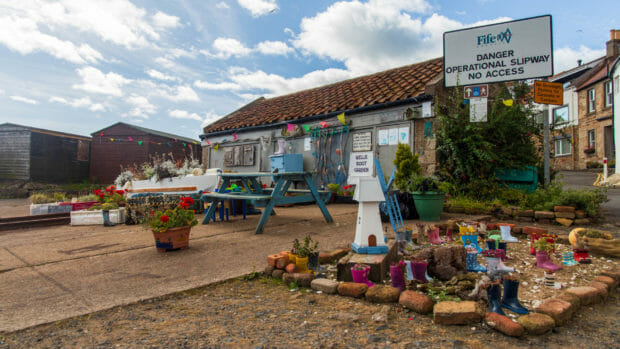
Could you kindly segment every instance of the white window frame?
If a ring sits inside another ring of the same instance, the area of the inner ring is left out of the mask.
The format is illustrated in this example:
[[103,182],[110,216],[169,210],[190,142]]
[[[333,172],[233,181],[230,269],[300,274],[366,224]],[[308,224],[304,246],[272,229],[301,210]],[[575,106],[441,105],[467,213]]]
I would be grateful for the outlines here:
[[[567,104],[560,106],[553,109],[552,114],[552,123],[554,126],[558,126],[570,123],[570,111],[569,106],[570,105]],[[567,119],[561,122],[556,122],[556,111],[557,111],[562,109],[566,109],[567,111]]]
[[595,107],[596,97],[595,90],[594,88],[587,90],[587,100],[588,112],[594,112],[596,108]]
[[588,148],[595,148],[596,146],[596,130],[594,129],[592,129],[587,131],[587,135],[588,139],[587,138],[588,144]]
[[611,80],[606,82],[605,81],[604,87],[605,107],[609,107],[612,106],[613,100],[613,85]]
[[[565,156],[573,154],[572,153],[572,147],[571,138],[569,137],[565,137],[561,138],[555,139],[554,144],[555,153],[554,156],[557,157]],[[562,147],[562,142],[568,140],[568,145],[565,150],[563,145]]]

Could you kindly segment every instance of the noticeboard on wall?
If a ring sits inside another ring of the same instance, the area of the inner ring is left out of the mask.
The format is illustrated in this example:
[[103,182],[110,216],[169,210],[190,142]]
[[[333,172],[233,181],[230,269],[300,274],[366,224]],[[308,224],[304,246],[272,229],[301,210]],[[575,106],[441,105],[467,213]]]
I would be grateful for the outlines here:
[[368,131],[370,132],[362,132],[353,134],[353,139],[352,148],[353,152],[368,151],[372,150],[372,132]]

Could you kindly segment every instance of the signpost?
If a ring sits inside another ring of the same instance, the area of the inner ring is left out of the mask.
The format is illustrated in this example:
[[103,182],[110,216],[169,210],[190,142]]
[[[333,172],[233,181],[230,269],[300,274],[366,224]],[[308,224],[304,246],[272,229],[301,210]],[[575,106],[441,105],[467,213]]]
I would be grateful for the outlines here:
[[534,102],[537,103],[542,104],[563,105],[563,84],[536,80],[534,83]]
[[468,86],[464,88],[464,98],[467,99],[474,97],[488,97],[488,85],[484,84],[485,85],[478,85]]
[[553,75],[552,30],[551,15],[530,18],[447,32],[443,34],[444,46],[444,82],[446,87],[461,86],[487,83],[545,77]]

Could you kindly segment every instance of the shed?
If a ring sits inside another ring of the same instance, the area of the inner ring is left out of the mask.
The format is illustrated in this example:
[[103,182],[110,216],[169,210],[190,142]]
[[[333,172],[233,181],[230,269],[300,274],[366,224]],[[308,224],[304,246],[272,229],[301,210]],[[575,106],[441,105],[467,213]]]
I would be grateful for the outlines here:
[[83,136],[8,123],[0,124],[0,179],[7,180],[28,180],[50,183],[69,183],[83,180],[88,178],[91,138]]
[[201,161],[202,150],[199,142],[193,139],[120,122],[119,122],[91,134],[93,140],[91,153],[90,180],[96,180],[101,184],[112,184],[121,171],[121,166],[125,168],[141,164],[148,161],[150,157],[166,154],[172,154],[175,160],[180,160],[193,158]]

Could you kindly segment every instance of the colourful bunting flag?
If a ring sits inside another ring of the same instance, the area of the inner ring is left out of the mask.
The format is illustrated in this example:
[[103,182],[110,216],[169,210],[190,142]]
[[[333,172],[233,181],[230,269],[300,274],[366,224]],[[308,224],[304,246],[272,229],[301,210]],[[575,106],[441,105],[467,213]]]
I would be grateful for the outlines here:
[[100,132],[100,137],[103,137],[104,136],[104,132]]
[[288,130],[288,132],[293,132],[294,130],[295,125],[294,125],[290,123],[287,124]]
[[340,114],[337,117],[338,120],[344,125],[346,125],[345,117],[345,113],[344,112]]
[[184,142],[182,143],[184,147],[186,147],[186,143]]
[[177,138],[174,138],[174,142],[177,142]]
[[211,145],[210,141],[207,139],[205,139],[205,141],[207,145]]
[[509,100],[503,100],[503,104],[506,106],[512,106],[513,104],[513,100],[511,99],[507,99]]
[[111,140],[113,143],[114,139],[115,138],[110,138],[110,142]]
[[326,121],[321,121],[320,124],[323,128],[326,128],[328,125]]
[[141,146],[143,143],[143,141],[138,141],[138,144]]
[[235,133],[233,133],[233,140],[236,141],[237,139],[237,134]]
[[305,132],[309,132],[311,131],[311,127],[308,125],[304,125],[302,126]]
[[214,148],[217,153],[218,147],[219,149],[219,144],[216,144],[214,147]]
[[159,142],[156,144],[159,146],[161,146],[161,143]]
[[193,144],[199,144],[195,141],[193,141]]
[[170,142],[167,142],[167,144],[170,148],[172,146]]
[[128,141],[132,142],[133,140],[133,138],[132,137],[128,137]]
[[225,138],[221,140],[223,141],[221,142],[226,142],[227,140],[227,138]]

